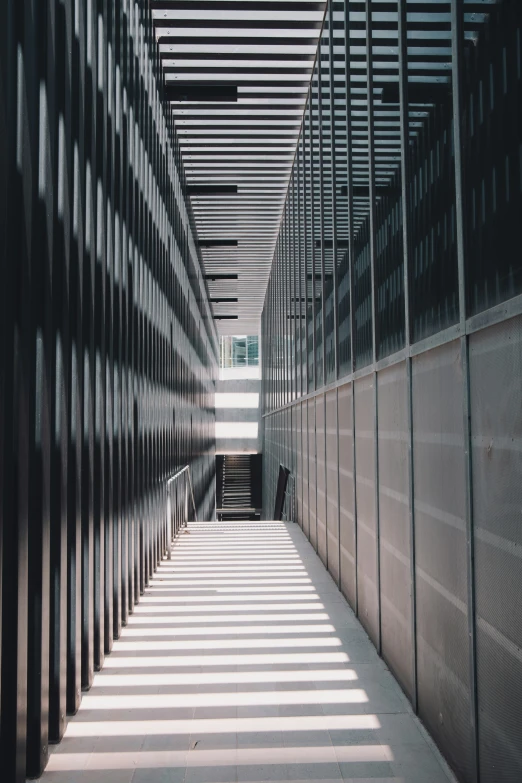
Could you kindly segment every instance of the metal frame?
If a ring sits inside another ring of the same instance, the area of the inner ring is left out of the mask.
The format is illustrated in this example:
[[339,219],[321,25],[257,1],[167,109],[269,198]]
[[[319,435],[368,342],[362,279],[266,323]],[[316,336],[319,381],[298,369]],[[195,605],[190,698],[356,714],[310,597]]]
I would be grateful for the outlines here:
[[0,696],[2,775],[14,783],[42,775],[50,742],[60,741],[68,714],[75,713],[96,669],[100,668],[160,559],[167,535],[161,494],[165,476],[177,464],[190,463],[192,497],[200,515],[213,516],[213,415],[208,406],[217,373],[217,337],[207,299],[171,108],[162,103],[163,79],[149,4],[102,0],[73,4],[8,0],[0,5],[0,122],[7,132],[0,139],[1,315],[0,355],[3,369],[0,387],[1,652],[3,673]]
[[185,489],[183,505],[183,513],[184,527],[187,527],[189,519],[188,509],[189,493],[191,498],[195,521],[198,522],[196,504],[194,498],[194,494],[191,476],[190,464],[185,466],[172,475],[165,483],[167,499],[166,504],[166,544],[167,558],[171,561],[172,553],[172,543],[179,530],[179,526],[175,524],[173,528],[172,519],[173,502],[172,493],[175,482],[179,480],[181,476],[185,476]]
[[465,470],[465,513],[467,548],[467,608],[469,648],[470,716],[472,777],[478,783],[479,778],[479,753],[476,654],[476,627],[473,513],[472,486],[472,463],[469,358],[469,339],[466,333],[466,234],[464,210],[465,191],[463,157],[463,128],[465,107],[463,94],[464,88],[464,0],[451,0],[452,58],[453,84],[453,121],[455,169],[457,254],[458,274],[459,322],[462,332],[460,342],[463,383],[463,419]]
[[[466,537],[471,739],[474,783],[479,781],[477,679],[475,611],[475,566],[470,412],[469,337],[489,327],[522,316],[522,293],[499,286],[498,292],[477,293],[479,303],[470,299],[481,284],[469,263],[471,206],[469,124],[473,121],[472,90],[476,90],[479,57],[491,58],[487,45],[500,45],[502,32],[520,11],[506,10],[507,2],[450,0],[443,21],[431,19],[431,8],[417,18],[406,0],[397,0],[397,17],[382,24],[375,0],[364,0],[366,55],[360,52],[361,23],[349,14],[361,11],[355,0],[344,0],[346,97],[348,229],[347,272],[350,282],[351,366],[346,374],[319,386],[316,377],[291,404],[263,408],[264,420],[312,400],[321,405],[320,395],[351,384],[354,458],[356,429],[354,381],[372,375],[375,382],[375,439],[378,432],[378,372],[403,362],[405,367],[408,432],[407,465],[409,552],[409,578],[411,585],[411,675],[413,708],[418,709],[416,629],[417,618],[413,440],[413,359],[436,348],[459,341],[462,364],[466,492]],[[333,246],[335,260],[336,228],[335,86],[333,80],[334,62],[338,64],[341,40],[332,30],[334,8],[331,2],[327,7],[332,137]],[[298,210],[314,190],[323,193],[324,179],[308,161],[304,143],[305,182],[298,171]],[[355,238],[365,219],[370,250],[368,272],[362,283],[372,289],[367,301],[356,266],[364,240]],[[359,334],[355,333],[355,303],[358,308],[370,307],[372,312],[371,357],[358,357],[366,314],[358,312]],[[483,110],[501,116],[498,106],[516,82],[501,74],[495,77],[495,104]],[[442,219],[434,228],[434,252],[423,257],[422,237],[441,210]],[[375,473],[378,561],[379,565],[379,448],[375,442]],[[440,34],[416,49],[416,32],[429,30],[433,23]],[[285,239],[290,253],[300,253],[301,238],[294,228]],[[369,214],[364,214],[366,164],[363,146],[367,137],[368,151]],[[400,281],[393,280],[395,299],[386,300],[387,275],[400,270]],[[382,229],[392,232],[396,255],[392,259]],[[488,151],[479,179],[497,162]],[[446,222],[453,208],[457,237],[453,238]],[[364,105],[360,71],[366,66],[364,81],[369,106]],[[449,245],[444,263],[436,259],[447,252],[436,245],[438,238]],[[314,321],[317,280],[314,267],[312,278]],[[431,203],[422,191],[439,188]],[[483,312],[475,312],[482,301],[495,303]],[[383,331],[393,327],[393,340],[378,331],[380,323]],[[420,173],[427,155],[433,168]],[[324,226],[321,222],[321,250],[324,263]],[[322,262],[321,277],[323,299],[325,290],[325,270]],[[312,125],[310,97],[305,111]],[[490,19],[492,33],[481,35]],[[513,262],[516,274],[520,276],[520,264]],[[504,63],[514,64],[508,51]],[[309,454],[309,467],[314,468],[313,454]],[[336,351],[340,348],[337,322]],[[312,153],[321,158],[321,146]],[[429,203],[436,205],[431,218]],[[397,220],[402,218],[402,238]],[[514,36],[509,37],[509,46],[513,47]],[[314,368],[318,361],[314,346]],[[271,448],[278,449],[277,437]],[[339,306],[337,289],[334,304]],[[378,102],[382,87],[383,103]],[[503,84],[504,97],[498,97]],[[511,295],[504,303],[499,298]],[[393,304],[399,315],[390,311]]]
[[[413,344],[380,361],[362,368],[316,390],[304,395],[293,403],[275,408],[262,414],[264,419],[288,407],[349,383],[357,379],[379,371],[395,364],[451,342],[460,337],[463,329],[459,324],[431,337]],[[489,310],[467,319],[465,323],[465,332],[467,336],[477,333],[494,325],[505,322],[522,315],[522,297],[515,297],[507,303],[495,306]]]

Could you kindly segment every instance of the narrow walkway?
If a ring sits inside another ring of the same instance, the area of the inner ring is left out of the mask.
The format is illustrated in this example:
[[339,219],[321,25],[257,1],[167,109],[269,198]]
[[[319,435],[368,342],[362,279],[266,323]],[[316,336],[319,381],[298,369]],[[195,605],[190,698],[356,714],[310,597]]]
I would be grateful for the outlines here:
[[299,528],[291,523],[194,523],[174,546],[172,561],[164,561],[88,693],[84,694],[80,712],[70,721],[64,740],[54,750],[41,783],[230,783],[238,781],[346,781],[390,783],[447,783],[451,781],[400,690]]

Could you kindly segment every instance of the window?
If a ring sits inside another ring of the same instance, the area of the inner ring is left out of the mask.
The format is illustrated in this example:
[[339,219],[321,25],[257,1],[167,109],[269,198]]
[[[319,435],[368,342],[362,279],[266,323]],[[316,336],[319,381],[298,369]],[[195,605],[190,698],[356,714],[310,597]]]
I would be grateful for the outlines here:
[[251,335],[247,336],[222,336],[220,339],[220,368],[232,368],[254,366],[259,366],[259,344],[257,335]]

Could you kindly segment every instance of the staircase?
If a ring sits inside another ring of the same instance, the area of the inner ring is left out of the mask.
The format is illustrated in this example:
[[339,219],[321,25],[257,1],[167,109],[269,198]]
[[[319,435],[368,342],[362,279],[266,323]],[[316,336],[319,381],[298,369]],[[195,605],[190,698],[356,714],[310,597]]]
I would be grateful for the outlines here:
[[223,462],[223,509],[246,509],[252,507],[251,488],[251,466],[250,455],[226,455]]
[[221,487],[220,511],[218,511],[219,519],[224,521],[237,519],[241,517],[249,519],[255,519],[259,516],[255,514],[255,502],[252,491],[253,483],[251,454],[224,455],[222,466]]

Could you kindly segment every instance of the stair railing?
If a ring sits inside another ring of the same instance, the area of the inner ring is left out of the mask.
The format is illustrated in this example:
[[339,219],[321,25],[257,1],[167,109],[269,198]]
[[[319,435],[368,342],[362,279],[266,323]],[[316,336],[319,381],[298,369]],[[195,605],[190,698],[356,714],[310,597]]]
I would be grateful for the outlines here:
[[194,518],[197,522],[197,511],[195,502],[190,470],[190,466],[186,465],[171,476],[166,481],[166,530],[167,558],[171,560],[171,547],[182,526],[187,528],[189,513],[189,496],[191,500],[194,512]]

